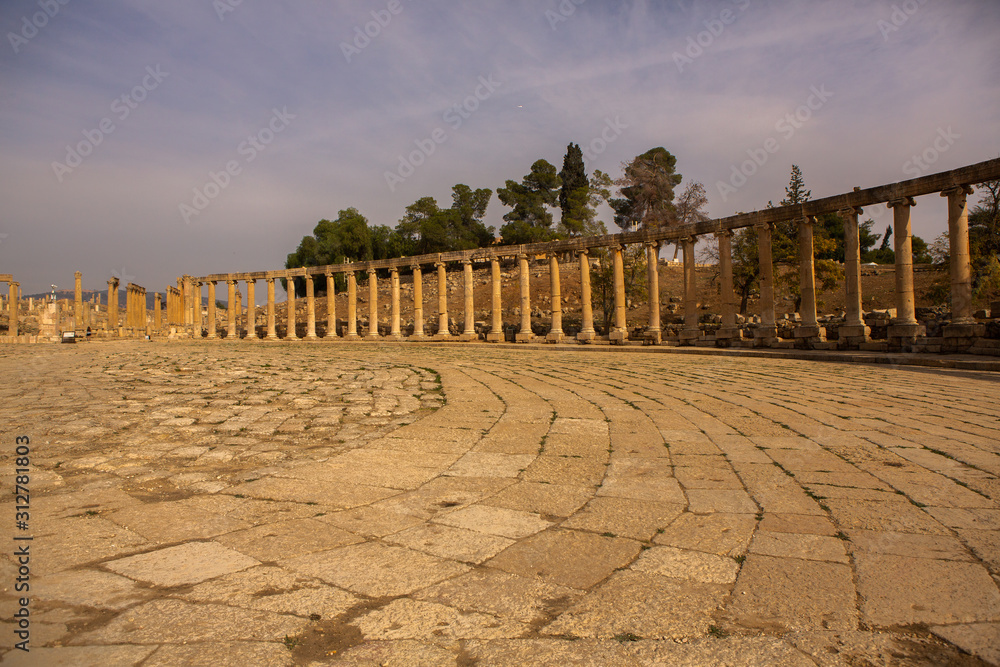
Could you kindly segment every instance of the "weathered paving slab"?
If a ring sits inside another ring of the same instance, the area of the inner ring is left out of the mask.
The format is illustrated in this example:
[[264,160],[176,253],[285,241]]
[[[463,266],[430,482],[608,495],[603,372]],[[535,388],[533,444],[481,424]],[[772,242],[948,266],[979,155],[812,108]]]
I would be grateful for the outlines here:
[[[31,438],[31,653],[12,649],[17,567],[10,548],[0,558],[1,662],[13,665],[664,665],[1000,664],[1000,378],[996,374],[752,357],[628,353],[576,354],[560,349],[348,344],[154,343],[136,341],[0,349],[3,448],[0,474],[5,490],[14,484],[13,436]],[[12,495],[0,502],[3,521],[14,521]]]

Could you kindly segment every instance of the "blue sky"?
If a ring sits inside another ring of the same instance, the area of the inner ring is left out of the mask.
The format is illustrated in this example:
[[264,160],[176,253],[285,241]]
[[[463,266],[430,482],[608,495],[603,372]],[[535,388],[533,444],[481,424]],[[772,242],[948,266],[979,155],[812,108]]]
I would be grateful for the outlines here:
[[[706,186],[712,217],[757,209],[782,198],[792,163],[800,166],[815,198],[1000,157],[1000,3],[989,1],[738,0],[641,2],[584,0],[270,2],[246,0],[152,1],[4,0],[0,10],[0,273],[14,273],[27,293],[72,285],[73,270],[83,271],[85,289],[102,288],[114,272],[158,292],[181,275],[276,269],[319,220],[355,206],[374,224],[395,225],[407,205],[428,194],[447,204],[454,183],[494,189],[527,173],[532,162],[543,157],[558,167],[571,140],[588,149],[587,167],[619,175],[621,162],[661,144],[678,157],[678,172]],[[931,240],[946,228],[944,200],[925,196],[913,211],[915,233]],[[505,208],[493,197],[487,221],[499,228]],[[890,220],[889,211],[872,209],[880,232]],[[745,164],[746,183],[732,173],[756,154],[759,164]],[[912,162],[913,155],[933,157],[931,165]]]

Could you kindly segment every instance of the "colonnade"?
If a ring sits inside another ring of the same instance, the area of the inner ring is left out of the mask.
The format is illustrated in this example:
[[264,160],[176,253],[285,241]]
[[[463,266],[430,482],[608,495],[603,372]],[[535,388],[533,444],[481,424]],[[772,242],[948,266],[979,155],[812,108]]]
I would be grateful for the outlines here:
[[[316,340],[315,279],[326,276],[328,313],[325,337],[364,340],[402,339],[399,270],[409,268],[413,274],[413,327],[408,339],[476,340],[473,265],[490,263],[491,315],[485,339],[494,343],[505,339],[501,309],[501,259],[515,259],[520,290],[520,321],[513,338],[519,343],[540,340],[559,344],[569,339],[563,329],[564,312],[560,280],[560,258],[571,257],[579,263],[581,290],[581,326],[575,340],[586,343],[597,339],[591,303],[591,253],[606,248],[611,259],[613,309],[607,338],[610,343],[626,343],[631,338],[627,321],[623,254],[627,245],[643,244],[648,269],[649,319],[640,335],[645,343],[658,344],[663,341],[657,263],[663,242],[680,244],[683,258],[683,322],[676,341],[684,345],[706,340],[700,326],[695,248],[698,239],[713,236],[718,243],[721,308],[721,324],[713,336],[717,345],[739,344],[768,347],[779,343],[775,311],[775,275],[772,257],[772,232],[776,224],[793,220],[798,228],[800,319],[793,332],[795,344],[801,347],[825,346],[825,329],[819,323],[817,310],[813,229],[819,216],[836,212],[844,221],[846,315],[838,331],[839,347],[856,347],[870,341],[870,330],[863,321],[860,269],[859,217],[866,206],[886,205],[892,210],[896,257],[895,316],[888,331],[890,346],[909,346],[926,333],[915,318],[910,215],[916,196],[937,193],[947,197],[953,319],[944,336],[966,338],[980,334],[972,314],[971,268],[969,258],[967,197],[973,184],[1000,177],[1000,158],[943,173],[785,207],[779,207],[681,227],[515,246],[502,246],[424,256],[247,274],[227,274],[188,279],[193,288],[209,283],[208,337],[215,337],[214,283],[225,280],[230,291],[227,338],[236,338],[239,303],[233,299],[233,285],[243,279],[250,295],[258,279],[267,282],[267,328],[264,340],[277,340],[274,298],[274,279],[304,280],[306,305],[305,340]],[[737,325],[737,303],[733,283],[732,236],[737,229],[754,228],[760,264],[760,320],[748,331],[750,337],[743,343],[744,330]],[[530,262],[536,259],[548,263],[552,316],[547,333],[536,337],[531,324]],[[447,268],[460,265],[463,275],[465,326],[454,336],[449,330]],[[429,319],[424,315],[423,270],[433,265],[437,278],[437,308]],[[368,274],[368,331],[358,331],[357,273]],[[347,309],[344,330],[338,333],[333,276],[346,275]],[[380,332],[379,281],[390,280],[391,308],[387,334]],[[298,340],[295,290],[289,287],[285,338]],[[251,297],[248,322],[255,322],[254,303]],[[257,338],[253,325],[247,327],[249,337]]]

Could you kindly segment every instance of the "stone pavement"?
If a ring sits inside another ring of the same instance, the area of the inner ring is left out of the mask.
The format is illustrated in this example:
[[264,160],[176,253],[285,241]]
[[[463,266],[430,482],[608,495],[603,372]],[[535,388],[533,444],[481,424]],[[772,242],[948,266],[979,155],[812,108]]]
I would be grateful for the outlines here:
[[0,662],[11,665],[829,665],[1000,665],[1000,378],[997,374],[733,357],[383,344],[152,343],[136,341],[0,349],[3,501],[0,522],[14,527],[14,436],[31,437],[30,512],[30,653],[13,650],[16,566],[9,537],[0,562]]

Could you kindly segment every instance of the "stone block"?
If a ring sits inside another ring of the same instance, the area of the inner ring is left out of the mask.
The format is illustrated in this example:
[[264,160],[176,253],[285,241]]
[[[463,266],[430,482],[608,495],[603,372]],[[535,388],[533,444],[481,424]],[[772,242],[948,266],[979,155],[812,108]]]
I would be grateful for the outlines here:
[[968,339],[985,336],[985,324],[951,324],[943,327],[943,336],[946,338],[957,338]]

